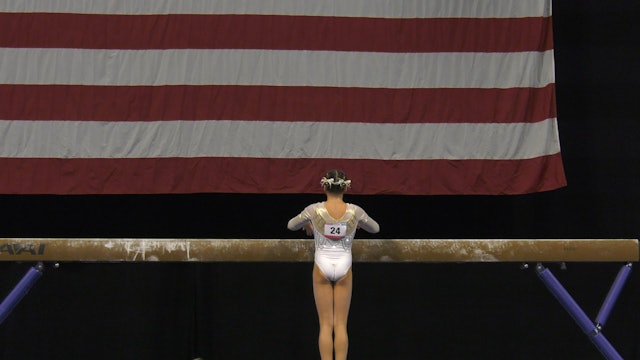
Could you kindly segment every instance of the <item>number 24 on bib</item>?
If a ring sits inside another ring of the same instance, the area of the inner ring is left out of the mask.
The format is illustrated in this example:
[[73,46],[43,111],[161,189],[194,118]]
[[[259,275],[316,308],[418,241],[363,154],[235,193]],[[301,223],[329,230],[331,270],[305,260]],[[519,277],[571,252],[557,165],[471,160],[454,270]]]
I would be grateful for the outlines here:
[[346,223],[328,223],[324,225],[324,236],[330,239],[339,239],[343,238],[346,234],[347,228]]

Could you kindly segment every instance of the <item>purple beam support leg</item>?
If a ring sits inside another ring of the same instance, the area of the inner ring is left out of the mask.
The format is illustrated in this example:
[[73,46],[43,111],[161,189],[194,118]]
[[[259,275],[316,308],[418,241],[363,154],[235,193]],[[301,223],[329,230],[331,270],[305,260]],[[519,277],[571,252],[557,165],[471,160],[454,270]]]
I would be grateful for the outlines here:
[[549,290],[576,322],[591,341],[606,359],[611,360],[622,360],[622,358],[615,349],[600,331],[598,327],[593,323],[566,290],[549,270],[540,264],[537,264],[536,270],[540,278]]
[[38,264],[30,268],[20,281],[3,301],[0,305],[0,324],[1,324],[22,299],[41,276],[43,267],[42,263],[38,263]]
[[598,314],[595,321],[596,325],[601,329],[605,324],[617,300],[622,289],[628,278],[631,271],[632,265],[630,262],[620,269],[616,278],[609,292],[606,297]]

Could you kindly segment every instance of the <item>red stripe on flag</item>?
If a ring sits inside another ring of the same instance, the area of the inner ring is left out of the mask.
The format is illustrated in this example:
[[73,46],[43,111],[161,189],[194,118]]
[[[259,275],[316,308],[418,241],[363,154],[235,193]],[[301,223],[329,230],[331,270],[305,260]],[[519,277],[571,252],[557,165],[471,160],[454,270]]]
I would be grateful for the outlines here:
[[0,193],[19,194],[125,194],[210,192],[239,193],[293,193],[320,192],[319,178],[323,172],[332,168],[343,168],[353,181],[353,194],[412,194],[416,195],[439,194],[517,194],[552,190],[566,185],[560,154],[524,160],[413,160],[398,161],[329,159],[205,158],[92,159],[41,159],[0,158]]
[[550,84],[543,88],[475,89],[396,89],[256,86],[121,86],[17,85],[0,85],[0,118],[12,120],[76,120],[99,121],[214,120],[250,120],[351,122],[358,121],[374,123],[502,123],[519,122],[532,123],[556,117],[555,84]]
[[312,50],[389,52],[499,52],[544,51],[553,49],[552,22],[551,17],[497,18],[371,18],[261,15],[205,15],[181,14],[159,15],[119,15],[52,13],[0,13],[0,47],[119,49],[245,49]]

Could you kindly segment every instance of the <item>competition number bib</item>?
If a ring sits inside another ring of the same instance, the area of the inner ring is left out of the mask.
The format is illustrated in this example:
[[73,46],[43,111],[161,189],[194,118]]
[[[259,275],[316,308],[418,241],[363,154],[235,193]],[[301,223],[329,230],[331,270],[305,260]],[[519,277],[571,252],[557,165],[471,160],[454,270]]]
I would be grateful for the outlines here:
[[324,226],[324,236],[330,239],[338,240],[345,236],[347,231],[347,227],[346,223],[343,222],[339,223],[326,223]]

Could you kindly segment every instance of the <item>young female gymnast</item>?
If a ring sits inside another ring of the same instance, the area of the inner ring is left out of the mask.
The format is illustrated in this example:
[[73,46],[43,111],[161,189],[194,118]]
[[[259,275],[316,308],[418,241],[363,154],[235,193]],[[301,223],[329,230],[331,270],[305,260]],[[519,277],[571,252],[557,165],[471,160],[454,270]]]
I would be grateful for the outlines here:
[[351,269],[352,259],[351,249],[356,229],[361,228],[371,233],[379,232],[379,224],[369,217],[363,209],[356,205],[343,202],[343,195],[351,182],[341,170],[331,170],[320,180],[327,198],[326,202],[319,202],[308,206],[298,215],[288,222],[288,229],[293,230],[304,229],[308,235],[314,235],[315,249],[314,266],[312,275],[314,296],[318,313],[320,327],[318,344],[322,360],[332,359],[335,350],[335,359],[346,359],[348,348],[347,321],[352,291],[352,273]]

